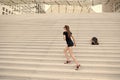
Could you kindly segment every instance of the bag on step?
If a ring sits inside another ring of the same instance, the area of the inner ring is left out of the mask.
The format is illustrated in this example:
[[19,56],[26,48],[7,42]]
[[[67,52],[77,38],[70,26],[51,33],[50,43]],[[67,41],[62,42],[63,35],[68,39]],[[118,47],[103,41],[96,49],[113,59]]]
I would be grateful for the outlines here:
[[98,40],[98,38],[96,37],[92,37],[91,41],[91,45],[99,45]]

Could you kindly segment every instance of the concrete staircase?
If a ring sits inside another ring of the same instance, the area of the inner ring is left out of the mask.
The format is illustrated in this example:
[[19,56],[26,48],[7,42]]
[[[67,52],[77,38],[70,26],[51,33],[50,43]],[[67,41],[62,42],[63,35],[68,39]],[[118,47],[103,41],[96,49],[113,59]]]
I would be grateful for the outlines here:
[[[53,14],[45,15],[46,14],[38,15],[22,15],[0,16],[0,80],[119,80],[120,78],[120,14],[109,14],[104,13],[102,14],[88,14],[74,15],[68,14],[70,15],[57,14],[51,15]],[[70,64],[64,64],[65,60],[66,60],[64,56],[63,51],[63,50],[66,45],[64,40],[63,42],[62,32],[63,34],[63,28],[65,24],[69,24],[71,28],[71,30],[77,42],[77,47],[74,47],[74,53],[77,59],[81,65],[81,67],[78,71],[74,71],[75,67],[74,61]],[[90,45],[90,39],[94,36],[98,37],[100,45],[96,46],[94,46]]]

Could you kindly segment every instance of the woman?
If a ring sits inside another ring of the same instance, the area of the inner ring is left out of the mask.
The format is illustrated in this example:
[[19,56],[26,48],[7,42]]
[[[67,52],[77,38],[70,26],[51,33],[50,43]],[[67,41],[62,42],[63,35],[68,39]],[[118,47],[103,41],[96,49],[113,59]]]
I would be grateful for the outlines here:
[[[66,40],[67,46],[66,48],[65,46],[64,53],[67,60],[65,63],[66,64],[70,63],[71,61],[69,59],[69,55],[68,57],[67,51],[69,51],[69,53],[73,60],[76,64],[77,65],[75,70],[78,70],[80,66],[80,65],[77,61],[73,53],[72,48],[72,47],[77,45],[76,44],[74,37],[73,37],[71,31],[70,33],[69,27],[70,26],[66,25],[64,27],[65,32],[64,30],[63,35],[63,39]],[[72,40],[73,39],[73,42]]]

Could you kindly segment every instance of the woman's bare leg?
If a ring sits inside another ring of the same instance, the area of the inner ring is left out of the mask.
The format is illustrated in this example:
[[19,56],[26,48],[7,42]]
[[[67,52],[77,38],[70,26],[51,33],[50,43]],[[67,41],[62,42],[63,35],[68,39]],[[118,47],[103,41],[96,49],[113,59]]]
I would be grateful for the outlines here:
[[76,59],[73,53],[72,47],[67,48],[69,49],[70,56],[71,56],[73,60],[76,64],[76,65],[80,65],[79,64]]
[[65,47],[64,52],[65,56],[68,62],[69,60],[70,62],[69,57],[67,51],[68,51],[68,47]]

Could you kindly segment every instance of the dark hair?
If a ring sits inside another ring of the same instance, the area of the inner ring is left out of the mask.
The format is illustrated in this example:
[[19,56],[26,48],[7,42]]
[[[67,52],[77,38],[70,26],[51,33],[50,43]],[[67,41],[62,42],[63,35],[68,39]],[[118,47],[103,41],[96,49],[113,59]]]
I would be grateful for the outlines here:
[[70,29],[68,25],[66,25],[63,27],[67,30],[68,34],[68,37],[72,36],[71,35]]

